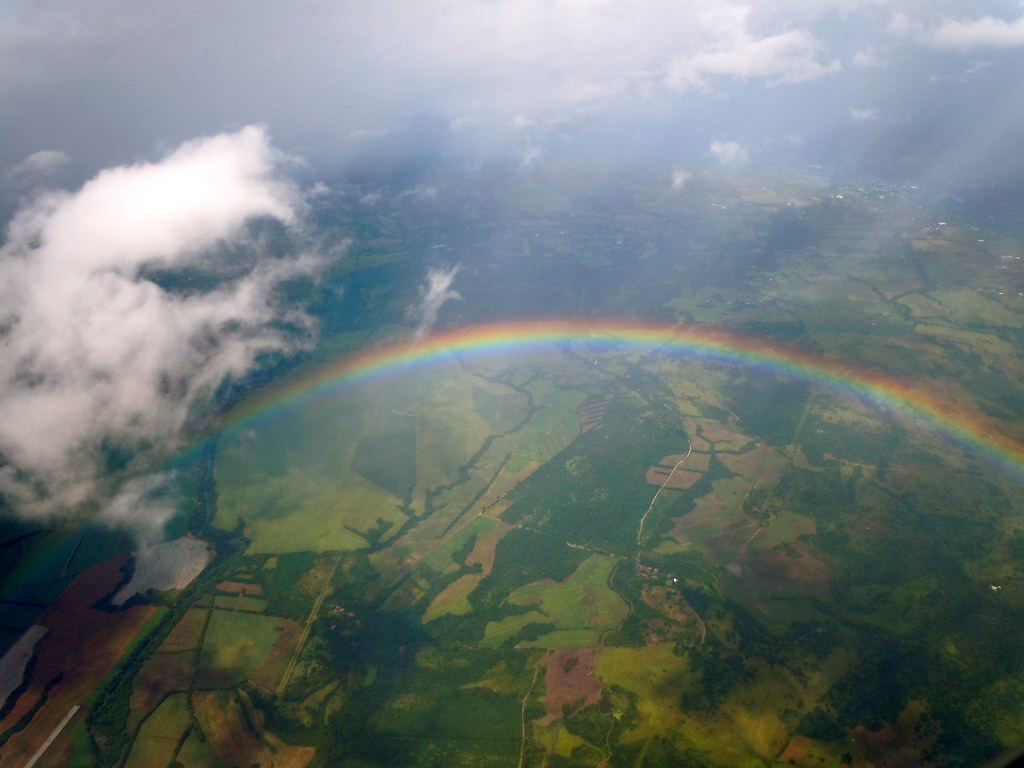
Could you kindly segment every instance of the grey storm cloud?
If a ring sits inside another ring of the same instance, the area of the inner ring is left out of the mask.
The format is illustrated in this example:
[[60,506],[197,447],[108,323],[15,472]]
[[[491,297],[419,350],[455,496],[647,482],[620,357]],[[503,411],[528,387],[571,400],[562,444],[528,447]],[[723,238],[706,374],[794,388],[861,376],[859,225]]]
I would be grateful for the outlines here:
[[[249,253],[260,254],[260,242],[246,226],[255,219],[272,219],[294,228],[300,221],[302,198],[280,175],[281,158],[260,128],[248,127],[236,132],[187,142],[158,161],[106,169],[75,192],[47,193],[22,209],[9,225],[0,255],[0,451],[0,490],[24,515],[44,516],[110,497],[102,469],[104,445],[118,444],[137,454],[143,470],[176,446],[193,411],[225,378],[243,376],[262,352],[295,350],[313,325],[301,311],[279,308],[273,293],[283,279],[316,271],[319,259],[311,254],[258,259],[225,275],[216,255],[228,244],[244,245]],[[196,274],[218,275],[206,290],[168,291],[153,276],[157,271],[187,267]],[[137,482],[125,491],[136,500],[152,490],[151,484]],[[124,517],[132,505],[116,498],[109,506],[115,517]]]

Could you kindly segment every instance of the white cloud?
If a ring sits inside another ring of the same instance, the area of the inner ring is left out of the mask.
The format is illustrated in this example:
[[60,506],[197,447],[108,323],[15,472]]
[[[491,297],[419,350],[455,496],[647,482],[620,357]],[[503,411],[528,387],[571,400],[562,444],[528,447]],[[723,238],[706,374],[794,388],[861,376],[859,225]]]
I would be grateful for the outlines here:
[[323,182],[317,180],[306,192],[306,198],[321,198],[330,196],[331,190],[329,186]]
[[521,113],[515,116],[512,123],[513,127],[517,130],[523,130],[533,126],[535,122],[526,115]]
[[902,12],[894,12],[890,17],[886,29],[889,34],[900,37],[910,37],[919,34],[921,30],[921,24]]
[[449,122],[449,126],[452,130],[457,132],[475,128],[485,121],[482,117],[475,115],[463,115],[453,119]]
[[399,197],[407,197],[422,201],[436,201],[438,193],[437,187],[425,184],[419,184],[412,188],[400,193]]
[[942,75],[931,75],[928,79],[932,82],[952,81],[959,82],[966,82],[977,76],[992,66],[991,62],[985,61],[971,61],[968,65],[959,71]]
[[389,135],[390,131],[385,128],[357,128],[349,131],[349,138],[357,141],[384,137]]
[[973,21],[965,21],[957,19],[947,19],[935,30],[928,35],[927,41],[932,47],[961,51],[966,51],[982,48],[1006,48],[1024,46],[1024,17],[1011,21],[986,16]]
[[120,167],[103,171],[74,195],[56,194],[21,212],[11,224],[11,238],[26,241],[32,233],[42,239],[38,257],[54,261],[54,267],[122,268],[129,273],[144,265],[169,266],[198,258],[197,248],[238,234],[247,218],[266,215],[288,223],[294,220],[297,197],[291,188],[271,174],[278,159],[261,128],[249,127],[234,134],[224,134],[207,139],[187,142],[160,163]]
[[529,147],[521,152],[519,166],[520,170],[528,170],[534,167],[543,157],[543,153],[538,147]]
[[114,497],[105,503],[99,513],[99,519],[108,524],[132,527],[141,543],[150,543],[160,540],[164,525],[172,518],[176,511],[173,502],[166,493],[169,476],[161,473],[130,479],[119,489]]
[[850,107],[850,115],[852,120],[857,123],[861,123],[879,120],[879,114],[877,109],[871,108],[862,108],[864,109]]
[[[41,146],[58,147],[74,155],[77,168],[89,167],[111,153],[143,153],[157,141],[272,115],[275,134],[323,167],[340,168],[352,160],[372,164],[367,151],[388,151],[392,141],[416,149],[469,154],[514,152],[522,134],[513,125],[518,114],[530,117],[529,137],[551,155],[579,139],[616,140],[627,121],[653,138],[672,134],[675,145],[690,148],[743,119],[765,122],[766,134],[800,124],[813,147],[845,112],[851,88],[878,101],[900,98],[909,117],[930,120],[932,100],[949,96],[916,90],[922,72],[946,73],[948,65],[920,45],[935,33],[935,44],[961,47],[1017,44],[1022,8],[1015,0],[969,4],[966,0],[761,0],[420,0],[416,2],[307,3],[300,14],[285,0],[265,0],[256,14],[239,12],[239,3],[138,3],[11,0],[0,23],[0,121],[6,120],[0,158],[5,168]],[[785,87],[777,109],[745,115],[754,87],[820,81],[838,72],[835,89]],[[989,81],[1011,82],[1014,62],[1002,59],[986,75]],[[998,111],[1005,90],[992,87],[985,101]],[[561,131],[549,122],[554,114],[573,120],[572,130]],[[983,110],[975,110],[975,122],[984,126]],[[135,101],[116,98],[123,93],[139,94]],[[461,135],[443,137],[444,125]]]
[[671,188],[674,191],[681,191],[685,186],[688,180],[691,178],[692,174],[684,169],[674,169],[672,173]]
[[49,175],[69,162],[70,158],[65,152],[57,150],[42,150],[31,154],[8,171],[8,178],[15,180],[20,180]]
[[[221,244],[249,245],[248,254],[259,252],[259,243],[245,228],[250,219],[266,217],[294,224],[302,201],[278,173],[279,158],[261,128],[249,127],[236,132],[188,142],[161,161],[105,170],[74,193],[51,194],[22,210],[11,223],[0,256],[0,452],[7,463],[0,470],[0,490],[26,515],[48,515],[112,493],[117,480],[103,477],[104,445],[114,445],[135,456],[133,470],[148,469],[177,443],[195,406],[227,377],[243,376],[261,352],[293,349],[301,333],[282,331],[281,321],[308,332],[311,321],[299,312],[282,312],[273,299],[281,280],[316,269],[317,260],[309,255],[240,264],[235,254],[230,278],[210,249]],[[170,292],[153,279],[153,270],[184,266],[217,279],[201,290]]]
[[461,300],[461,296],[457,291],[450,289],[455,277],[461,269],[461,265],[456,265],[447,269],[438,269],[432,268],[428,270],[426,283],[421,289],[420,302],[410,310],[410,316],[416,323],[416,337],[422,337],[429,333],[435,324],[441,307],[450,300]]
[[794,29],[774,35],[760,37],[749,29],[750,8],[725,6],[699,15],[698,20],[707,33],[702,47],[672,57],[666,66],[665,83],[675,89],[706,88],[708,76],[727,76],[743,79],[766,79],[770,84],[793,83],[816,79],[840,69],[838,60],[821,61],[825,46],[805,29]]
[[853,66],[869,68],[884,66],[886,62],[875,50],[869,48],[858,50],[852,57]]
[[716,140],[711,142],[709,150],[712,156],[716,158],[721,164],[727,165],[745,162],[748,156],[747,151],[738,143],[734,141],[722,141]]

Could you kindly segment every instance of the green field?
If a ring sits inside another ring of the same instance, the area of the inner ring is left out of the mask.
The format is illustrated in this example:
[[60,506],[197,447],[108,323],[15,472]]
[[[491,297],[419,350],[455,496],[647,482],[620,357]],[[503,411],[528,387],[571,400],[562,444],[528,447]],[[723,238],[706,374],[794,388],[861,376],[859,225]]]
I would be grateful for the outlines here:
[[200,653],[199,664],[206,667],[223,668],[254,669],[265,661],[278,637],[280,622],[275,617],[235,611],[215,610],[211,614]]
[[251,612],[256,613],[263,613],[266,609],[267,605],[267,601],[262,599],[248,596],[232,595],[218,595],[214,595],[214,608],[226,609]]
[[173,759],[177,751],[178,745],[191,722],[187,693],[178,693],[168,696],[152,714],[143,721],[135,740],[131,751],[125,764],[126,768],[165,768]]

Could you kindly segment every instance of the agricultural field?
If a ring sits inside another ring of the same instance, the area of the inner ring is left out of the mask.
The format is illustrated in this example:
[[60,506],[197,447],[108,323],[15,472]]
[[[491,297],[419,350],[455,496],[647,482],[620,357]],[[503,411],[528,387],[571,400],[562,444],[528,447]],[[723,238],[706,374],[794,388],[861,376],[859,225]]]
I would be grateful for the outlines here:
[[[886,197],[801,182],[702,177],[690,191],[672,195],[633,175],[615,185],[614,204],[598,204],[586,172],[567,168],[557,196],[525,178],[466,180],[458,206],[427,216],[405,198],[385,198],[373,209],[339,197],[332,216],[355,232],[351,259],[315,288],[324,338],[286,373],[254,383],[222,415],[222,425],[180,482],[196,492],[169,539],[192,544],[191,584],[168,556],[126,569],[126,542],[93,531],[10,533],[10,550],[34,555],[17,564],[0,559],[4,641],[10,646],[34,622],[50,629],[27,653],[28,683],[0,724],[0,766],[20,764],[72,704],[86,707],[55,744],[50,764],[141,766],[470,766],[513,768],[842,765],[975,766],[1024,744],[1024,653],[1014,633],[1024,620],[1024,492],[1022,488],[1024,275],[1011,234],[978,235],[965,220],[912,202],[908,190]],[[425,252],[463,264],[446,325],[421,338],[405,310],[419,290],[411,264]],[[85,642],[46,620],[55,607],[88,622],[103,669],[53,667],[46,644]],[[95,562],[106,564],[86,610],[51,602]],[[535,287],[528,292],[505,291],[509,269]]]
[[540,581],[520,587],[507,595],[506,603],[513,606],[529,607],[530,611],[489,623],[486,628],[481,644],[487,647],[496,647],[517,634],[518,630],[531,623],[550,624],[555,631],[526,642],[527,646],[552,647],[597,645],[601,630],[618,626],[627,613],[627,606],[620,596],[607,586],[616,563],[614,558],[596,554],[584,560],[573,574],[563,582]]
[[0,720],[0,763],[4,768],[24,765],[71,711],[85,702],[130,648],[137,636],[144,633],[147,623],[159,620],[162,610],[151,606],[135,606],[114,614],[92,607],[116,587],[125,557],[92,566],[82,571],[59,597],[40,617],[41,625],[50,629],[36,644],[30,661],[31,673],[24,682],[20,695],[10,697]]
[[199,659],[200,666],[221,669],[248,669],[258,667],[268,656],[282,630],[279,620],[272,617],[233,610],[215,610],[211,614],[205,633]]
[[[223,440],[218,461],[219,524],[230,528],[240,508],[251,556],[305,551],[341,553],[328,588],[305,591],[312,623],[274,710],[324,750],[409,765],[444,757],[489,766],[450,726],[451,709],[469,701],[460,693],[442,706],[443,691],[489,691],[507,700],[508,731],[487,734],[493,744],[519,744],[523,765],[753,765],[828,761],[868,766],[885,727],[914,731],[907,754],[955,743],[973,726],[951,712],[948,693],[930,688],[928,726],[906,679],[894,680],[888,709],[864,721],[866,697],[881,695],[878,686],[859,687],[914,633],[939,632],[929,594],[973,594],[1023,607],[994,527],[1022,501],[1019,489],[945,438],[835,385],[759,366],[678,357],[667,351],[591,346],[581,339],[547,351],[446,357],[409,378],[345,384],[252,422]],[[883,258],[903,221],[886,222],[893,235],[878,234],[867,210],[826,204],[745,220],[740,237],[758,238],[757,226],[793,240],[756,269],[739,253],[695,246],[690,286],[662,299],[674,319],[819,349],[849,364],[883,366],[890,376],[933,376],[944,397],[976,410],[1012,409],[1019,362],[1004,330],[1023,309],[987,294],[989,271],[983,264],[956,271],[945,262],[966,253],[951,228],[906,246],[900,261]],[[361,712],[364,737],[329,747],[318,735],[318,723],[343,722]],[[927,656],[933,663],[958,664],[986,644],[957,632],[957,655]],[[217,606],[274,612],[273,591],[236,604],[222,591]],[[598,285],[625,264],[601,256],[584,264]],[[973,355],[1008,378],[978,371],[961,380],[948,376]],[[336,360],[361,353],[369,337],[339,345]],[[492,764],[516,766],[519,753],[512,747]],[[960,474],[944,485],[934,478],[944,465]],[[670,253],[643,247],[652,266]],[[955,583],[962,573],[974,573],[971,591]],[[842,740],[847,732],[862,735],[863,748]],[[627,280],[614,301],[629,303]],[[989,258],[968,246],[968,262]],[[934,560],[937,535],[948,554]],[[565,211],[556,226],[577,226]]]
[[4,706],[13,692],[22,684],[28,664],[34,654],[34,647],[47,632],[47,628],[41,625],[31,625],[7,651],[0,660],[0,707]]
[[165,766],[170,764],[178,750],[179,741],[190,722],[187,698],[186,693],[176,693],[168,696],[144,721],[137,734],[131,751],[125,763],[126,768],[148,768],[152,766]]

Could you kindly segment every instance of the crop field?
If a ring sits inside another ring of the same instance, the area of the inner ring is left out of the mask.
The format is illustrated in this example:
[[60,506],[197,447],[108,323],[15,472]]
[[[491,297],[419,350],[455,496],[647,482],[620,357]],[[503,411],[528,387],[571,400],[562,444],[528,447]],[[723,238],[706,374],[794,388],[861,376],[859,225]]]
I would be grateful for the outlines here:
[[[364,537],[350,527],[346,512],[357,509],[356,523],[362,523],[364,528],[371,528],[377,517],[394,518],[399,501],[383,489],[352,473],[342,481],[325,477],[312,477],[298,470],[290,471],[235,487],[230,480],[223,480],[226,500],[225,509],[236,508],[250,512],[235,518],[245,520],[247,536],[253,541],[251,552],[274,552],[331,551],[363,548],[368,545]],[[273,506],[247,506],[248,500],[257,498],[272,499]],[[364,510],[375,510],[371,519]],[[404,520],[405,516],[398,513],[398,519]],[[282,514],[287,508],[289,515]]]
[[214,595],[214,608],[259,613],[263,613],[267,607],[267,601],[263,599],[259,598],[242,595]]
[[334,400],[316,400],[313,408],[285,409],[268,414],[251,427],[222,441],[217,468],[219,499],[216,522],[232,527],[243,518],[254,552],[352,549],[367,546],[358,530],[374,526],[376,517],[366,520],[365,515],[357,517],[349,528],[345,513],[369,505],[385,518],[399,501],[382,488],[349,471],[355,449],[347,440],[339,450],[335,435],[359,436],[368,428],[363,410],[353,407],[340,407]]
[[274,646],[282,629],[281,620],[275,617],[243,612],[219,610],[214,609],[211,614],[199,658],[200,666],[223,669],[252,670],[264,663]]
[[241,694],[228,691],[211,691],[193,695],[193,701],[196,717],[213,751],[220,760],[231,766],[272,765],[282,768],[304,768],[314,756],[314,749],[289,746],[262,729],[262,717]]
[[490,382],[473,384],[472,395],[474,409],[487,424],[494,433],[504,433],[512,431],[529,417],[529,401],[527,395],[503,384]]
[[265,691],[271,692],[275,690],[298,643],[301,631],[300,626],[296,621],[280,617],[277,621],[281,628],[272,648],[260,665],[251,671],[248,678],[250,682]]
[[485,574],[466,574],[447,586],[437,595],[424,612],[422,619],[424,624],[445,615],[464,615],[472,611],[472,607],[469,601],[469,596],[484,578]]
[[540,409],[521,432],[506,467],[510,474],[518,474],[531,465],[544,463],[565,447],[569,445],[579,432],[580,428],[575,412],[585,399],[585,394],[572,390],[559,390],[544,395]]
[[673,465],[666,466],[658,465],[648,469],[645,475],[645,479],[649,485],[679,490],[684,490],[691,487],[702,478],[703,473],[681,468],[676,469]]
[[223,581],[215,584],[215,589],[219,592],[228,593],[238,595],[253,595],[257,596],[262,595],[263,590],[261,585],[247,581]]
[[758,485],[775,484],[791,463],[790,459],[778,450],[765,446],[760,446],[735,454],[721,453],[716,456],[726,467],[733,474],[742,476]]
[[684,715],[679,708],[679,691],[685,688],[690,664],[684,659],[674,654],[671,645],[662,644],[633,648],[614,647],[602,649],[595,666],[595,672],[598,678],[608,685],[615,685],[637,694],[639,725],[630,738],[639,739],[662,732],[681,720]]
[[[135,637],[158,610],[150,606],[138,606],[112,614],[90,607],[118,584],[124,559],[118,557],[82,571],[60,597],[39,619],[52,630],[36,645],[35,660],[28,686],[4,719],[0,721],[1,734],[25,716],[31,716],[27,725],[10,736],[0,753],[0,767],[23,766],[72,708],[85,702],[103,679],[123,655]],[[38,710],[30,714],[40,702]]]
[[188,609],[180,621],[174,626],[165,639],[159,650],[165,652],[177,652],[191,650],[198,647],[209,613],[208,609],[192,607]]
[[226,764],[219,759],[200,729],[194,728],[182,744],[179,750],[177,758],[180,763],[191,768],[223,768]]
[[174,758],[185,730],[191,723],[186,693],[176,693],[166,697],[156,710],[145,719],[141,726],[124,768],[166,768]]
[[[510,641],[526,628],[537,624],[539,632],[547,633],[555,629],[554,619],[546,614],[536,610],[531,610],[488,623],[483,638],[480,642],[481,647],[496,648]],[[585,640],[594,641],[597,637],[591,632],[585,632]]]
[[545,661],[544,690],[545,715],[537,721],[537,725],[545,725],[561,718],[566,714],[573,714],[586,707],[599,703],[603,689],[595,674],[595,666],[600,650],[592,647],[579,647],[556,650],[549,653]]
[[[737,542],[748,538],[756,526],[756,522],[743,512],[743,502],[753,486],[743,478],[729,478],[713,481],[712,492],[695,499],[693,511],[675,519],[675,526],[668,536],[680,545],[696,547],[713,559],[717,559],[716,553],[724,552],[726,558],[739,547]],[[659,548],[665,550],[675,546],[667,541]]]
[[143,718],[148,718],[150,714],[170,693],[178,691],[187,691],[191,686],[194,669],[194,654],[186,652],[176,653],[156,653],[146,661],[135,676],[132,695],[129,704],[132,711],[128,721],[129,729],[134,729]]
[[572,575],[562,582],[542,581],[526,585],[508,594],[507,601],[511,605],[531,608],[528,612],[515,615],[488,624],[482,642],[483,647],[495,647],[515,637],[522,629],[531,624],[551,625],[554,631],[526,641],[523,647],[564,647],[592,645],[596,643],[600,630],[613,627],[622,621],[628,609],[619,595],[608,587],[611,571],[618,565],[613,558],[595,554],[583,561]]
[[[347,391],[343,400],[319,399],[312,410],[284,409],[269,415],[250,428],[224,440],[217,465],[219,496],[217,524],[228,525],[243,518],[247,535],[253,542],[250,552],[323,551],[365,548],[369,532],[383,525],[385,537],[409,518],[402,510],[404,498],[415,509],[422,509],[424,493],[440,494],[434,502],[436,511],[457,512],[487,487],[477,481],[500,471],[516,474],[530,464],[542,462],[567,445],[580,431],[575,410],[585,396],[544,386],[537,388],[538,409],[529,420],[526,393],[474,377],[451,365],[443,377],[436,373],[418,381],[419,390],[392,385],[364,395],[361,390]],[[460,474],[489,438],[497,438],[491,451],[477,460],[472,477],[460,479]],[[345,446],[340,451],[336,445],[336,434],[346,434]],[[442,528],[452,521],[438,518]]]
[[481,569],[476,573],[465,574],[444,588],[433,600],[423,614],[422,621],[426,623],[447,614],[456,615],[465,615],[473,610],[469,597],[483,579],[489,575],[492,569],[497,545],[503,535],[509,531],[509,527],[494,519],[478,515],[466,529],[473,537],[473,548],[466,557],[463,564],[468,567]]
[[460,382],[440,393],[440,401],[430,403],[419,415],[418,425],[417,462],[421,488],[431,488],[452,483],[458,476],[459,469],[482,447],[484,442],[492,433],[490,427],[473,409],[473,401],[471,389],[467,382]]

